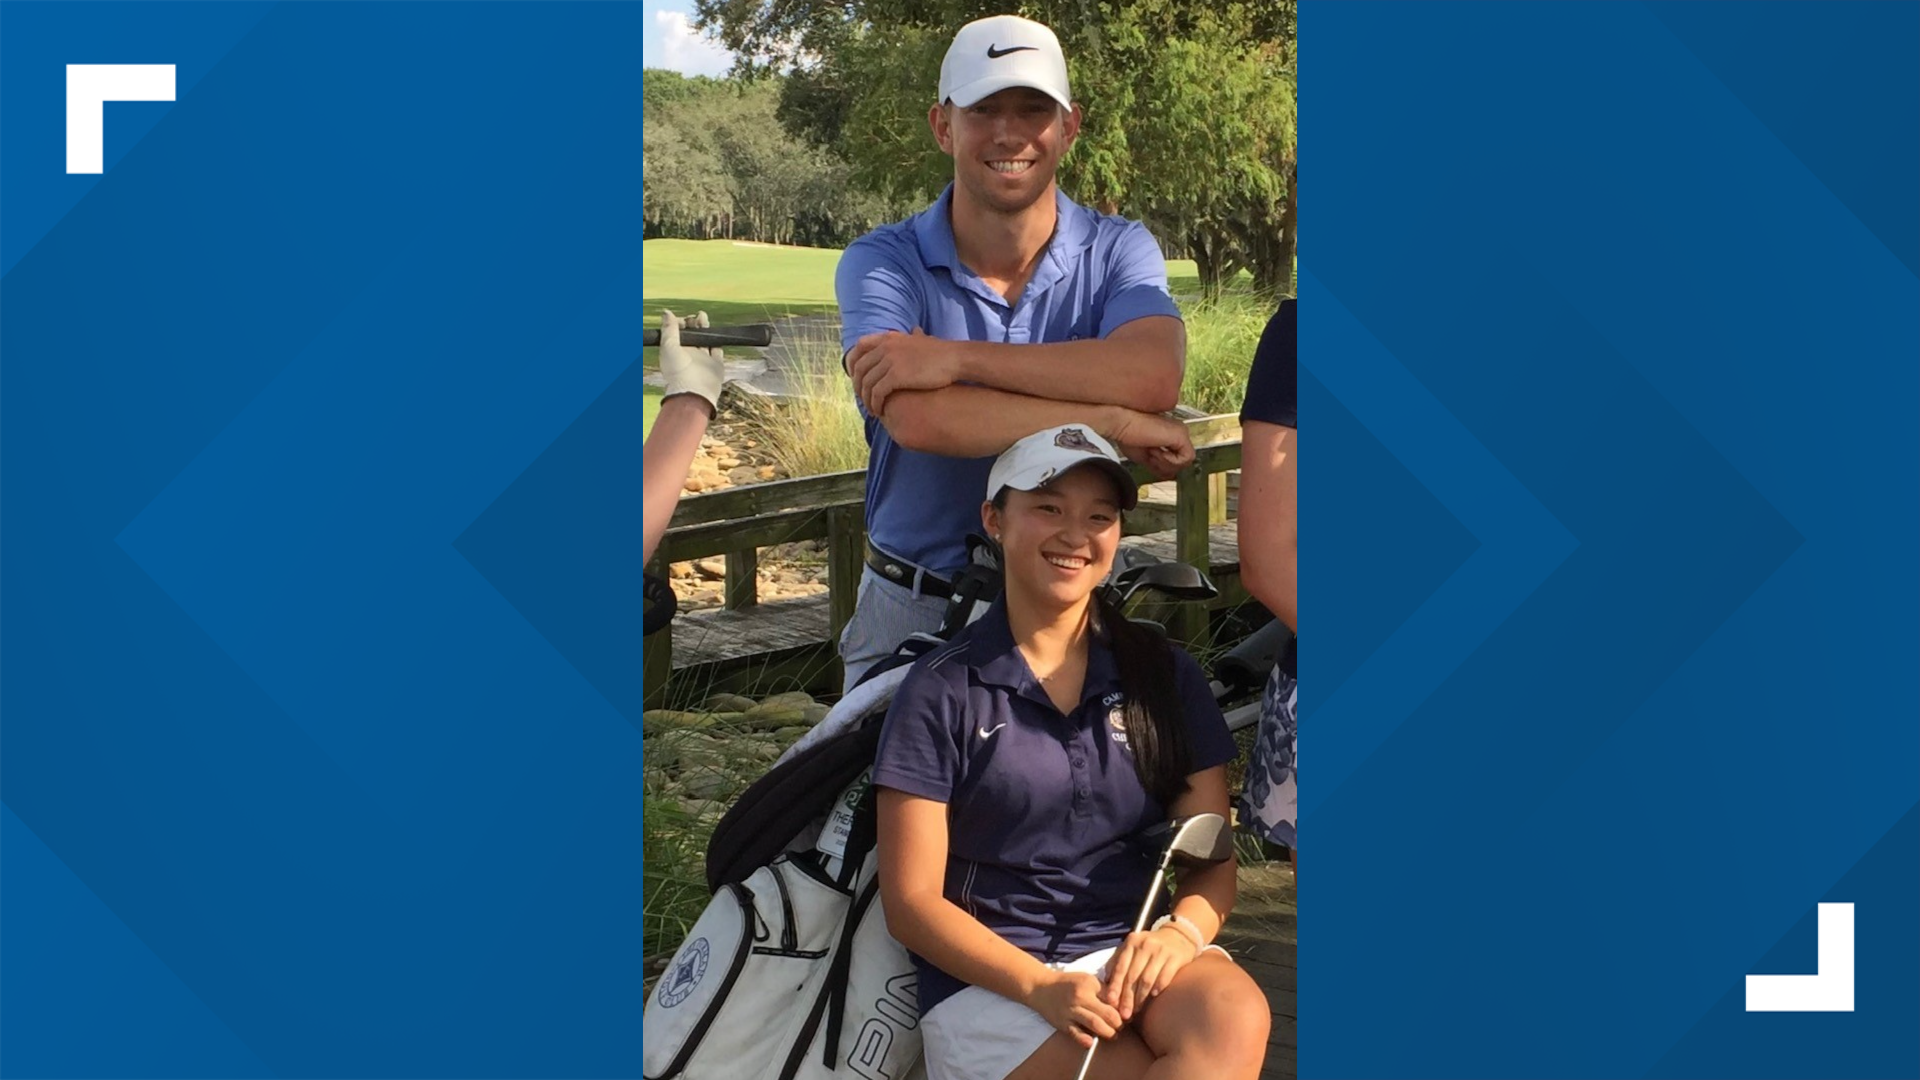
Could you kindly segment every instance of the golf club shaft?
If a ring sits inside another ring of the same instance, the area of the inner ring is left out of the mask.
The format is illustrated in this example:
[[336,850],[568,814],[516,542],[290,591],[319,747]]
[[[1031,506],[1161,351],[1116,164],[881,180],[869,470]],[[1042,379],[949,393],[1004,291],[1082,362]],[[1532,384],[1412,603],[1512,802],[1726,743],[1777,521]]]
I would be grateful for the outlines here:
[[1087,1049],[1080,1068],[1075,1080],[1085,1080],[1099,1043],[1097,1037],[1095,1043]]
[[1133,933],[1139,933],[1145,930],[1148,919],[1159,898],[1169,860],[1161,862],[1134,926]]
[[[1167,868],[1171,860],[1172,849],[1170,845],[1168,851],[1157,870],[1133,929],[1134,934],[1143,930],[1159,896]],[[1096,1037],[1095,1043],[1088,1048],[1075,1080],[1085,1080],[1099,1043]]]
[[[680,332],[681,344],[689,347],[706,348],[725,346],[767,346],[772,342],[773,330],[771,324],[746,324],[748,325],[708,327],[704,329],[682,328]],[[657,347],[660,342],[660,331],[656,329],[643,330],[643,347]]]

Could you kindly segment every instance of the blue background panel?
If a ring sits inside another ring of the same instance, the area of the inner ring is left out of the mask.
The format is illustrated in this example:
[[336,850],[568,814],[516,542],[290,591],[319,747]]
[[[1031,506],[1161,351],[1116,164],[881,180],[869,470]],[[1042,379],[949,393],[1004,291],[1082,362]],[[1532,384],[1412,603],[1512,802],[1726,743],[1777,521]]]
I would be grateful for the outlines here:
[[[633,335],[639,323],[639,5],[0,5],[0,772],[0,1076],[627,1076],[639,1073],[639,757],[634,492]],[[1303,8],[1311,167],[1303,392],[1320,434],[1305,471],[1304,710],[1320,764],[1305,788],[1309,859],[1302,1076],[1920,1076],[1910,1021],[1920,1000],[1920,783],[1919,592],[1920,229],[1919,5],[1327,5]],[[1856,903],[1859,1011],[1826,1017],[1744,1013],[1743,975],[1811,971],[1815,903]],[[63,175],[64,64],[177,63],[178,101],[107,105],[104,176]]]
[[[637,1076],[641,973],[637,582],[639,426],[622,393],[641,325],[639,4],[8,5],[3,10],[5,308],[0,314],[0,498],[4,498],[0,791],[5,803],[0,1073],[9,1076]],[[106,106],[106,172],[64,175],[64,64],[176,63],[176,102]]]
[[[1308,453],[1301,480],[1306,859],[1300,978],[1302,1077],[1917,1076],[1920,748],[1920,497],[1920,203],[1920,5],[1311,4],[1300,11],[1309,191],[1301,280]],[[1813,973],[1815,904],[1856,904],[1858,1011],[1830,1016],[1745,1013],[1744,975]]]

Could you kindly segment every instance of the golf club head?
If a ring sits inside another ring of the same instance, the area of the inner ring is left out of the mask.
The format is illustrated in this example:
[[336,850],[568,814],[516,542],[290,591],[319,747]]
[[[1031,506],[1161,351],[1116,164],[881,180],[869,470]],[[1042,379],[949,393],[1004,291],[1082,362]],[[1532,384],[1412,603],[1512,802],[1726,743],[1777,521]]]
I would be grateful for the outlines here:
[[1131,567],[1123,572],[1114,572],[1111,580],[1122,595],[1122,602],[1131,599],[1134,594],[1143,590],[1157,593],[1170,599],[1186,601],[1206,601],[1218,597],[1218,590],[1203,572],[1187,564],[1175,562],[1159,562],[1149,565]]
[[1194,866],[1225,861],[1233,855],[1233,836],[1224,816],[1212,813],[1202,813],[1175,819],[1149,830],[1145,837],[1150,841],[1163,843],[1167,858],[1172,864]]

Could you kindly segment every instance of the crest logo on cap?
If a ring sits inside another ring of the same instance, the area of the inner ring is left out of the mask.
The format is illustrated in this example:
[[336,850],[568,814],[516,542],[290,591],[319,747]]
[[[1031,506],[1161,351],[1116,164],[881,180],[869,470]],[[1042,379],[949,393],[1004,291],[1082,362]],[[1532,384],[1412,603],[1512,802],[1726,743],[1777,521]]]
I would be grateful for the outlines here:
[[1097,454],[1101,452],[1088,439],[1084,431],[1076,427],[1066,427],[1057,433],[1054,439],[1054,445],[1060,448]]

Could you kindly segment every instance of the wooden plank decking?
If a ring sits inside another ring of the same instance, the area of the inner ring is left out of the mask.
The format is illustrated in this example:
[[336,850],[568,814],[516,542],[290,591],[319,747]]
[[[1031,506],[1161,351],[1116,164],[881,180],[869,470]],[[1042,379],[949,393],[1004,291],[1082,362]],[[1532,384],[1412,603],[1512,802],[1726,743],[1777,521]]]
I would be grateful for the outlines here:
[[[715,676],[727,673],[728,666],[747,659],[771,656],[774,663],[810,656],[829,640],[830,612],[827,594],[761,603],[741,610],[710,609],[680,613],[672,623],[672,666],[675,671],[703,667]],[[1222,601],[1236,602],[1244,597],[1237,588],[1238,572],[1237,526],[1230,521],[1209,528],[1210,576],[1222,589]],[[1175,532],[1167,531],[1128,537],[1124,543],[1170,559],[1175,557]]]
[[1254,978],[1266,994],[1272,1018],[1267,1053],[1261,1076],[1262,1080],[1292,1080],[1297,1074],[1297,1020],[1296,965],[1297,930],[1295,876],[1291,865],[1280,861],[1241,866],[1239,900],[1218,941]]

